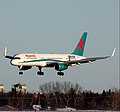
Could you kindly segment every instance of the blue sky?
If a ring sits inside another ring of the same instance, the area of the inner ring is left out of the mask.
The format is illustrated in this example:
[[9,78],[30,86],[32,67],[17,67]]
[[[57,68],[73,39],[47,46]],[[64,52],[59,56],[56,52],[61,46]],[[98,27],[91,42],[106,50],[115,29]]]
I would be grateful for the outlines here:
[[[10,91],[11,85],[19,82],[27,85],[30,92],[39,91],[39,85],[51,81],[70,81],[73,83],[77,83],[83,87],[83,89],[90,90],[97,92],[102,92],[103,89],[107,90],[114,87],[119,88],[119,0],[1,0],[0,3],[0,64],[0,83],[4,84],[5,88],[5,91]],[[22,52],[39,53],[69,53],[73,51],[76,46],[78,42],[80,37],[84,31],[88,31],[88,36],[84,54],[84,56],[90,57],[93,56],[102,56],[111,55],[113,48],[117,48],[115,56],[109,59],[95,62],[92,64],[85,64],[80,66],[72,67],[65,71],[65,76],[63,77],[57,76],[56,71],[53,69],[43,68],[45,75],[41,77],[36,74],[38,68],[33,67],[33,69],[24,72],[23,76],[18,76],[18,68],[13,66],[9,64],[9,60],[5,59],[3,55],[4,47],[7,46],[8,48],[8,54],[11,55]]]

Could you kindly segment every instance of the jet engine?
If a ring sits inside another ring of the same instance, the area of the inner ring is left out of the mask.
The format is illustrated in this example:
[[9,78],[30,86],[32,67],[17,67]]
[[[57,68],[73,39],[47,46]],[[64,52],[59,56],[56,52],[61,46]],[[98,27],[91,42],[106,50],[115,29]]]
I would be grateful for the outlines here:
[[56,64],[55,66],[55,70],[60,71],[62,71],[68,69],[68,66],[64,64]]
[[23,66],[21,69],[19,66],[20,70],[28,70],[32,68],[32,66]]

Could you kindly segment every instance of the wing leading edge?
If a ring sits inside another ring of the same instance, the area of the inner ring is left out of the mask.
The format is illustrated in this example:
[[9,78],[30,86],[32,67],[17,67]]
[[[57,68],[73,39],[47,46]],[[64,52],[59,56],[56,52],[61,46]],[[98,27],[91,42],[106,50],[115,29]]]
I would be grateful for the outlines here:
[[114,56],[116,49],[115,47],[112,53],[112,54],[113,55],[101,57],[94,57],[82,59],[73,61],[66,61],[62,63],[69,65],[74,64],[79,64],[88,63],[92,63],[92,62],[97,60],[106,59]]

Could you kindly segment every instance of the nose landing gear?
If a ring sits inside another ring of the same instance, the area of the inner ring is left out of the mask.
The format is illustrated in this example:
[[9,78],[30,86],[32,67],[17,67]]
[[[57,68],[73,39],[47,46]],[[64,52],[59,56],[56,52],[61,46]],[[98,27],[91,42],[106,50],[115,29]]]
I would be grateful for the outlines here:
[[21,71],[19,71],[19,75],[23,75],[23,72]]
[[23,75],[23,74],[22,70],[23,66],[19,66],[19,75]]

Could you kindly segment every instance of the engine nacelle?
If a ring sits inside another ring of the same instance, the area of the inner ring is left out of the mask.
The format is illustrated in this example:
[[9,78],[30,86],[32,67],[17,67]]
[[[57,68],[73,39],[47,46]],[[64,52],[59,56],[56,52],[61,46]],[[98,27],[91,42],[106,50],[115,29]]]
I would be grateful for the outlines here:
[[[24,66],[19,70],[28,70],[32,68],[32,66]],[[20,68],[20,67],[19,66],[19,68]]]
[[62,71],[68,69],[68,66],[64,64],[56,64],[55,66],[55,70],[60,71]]

